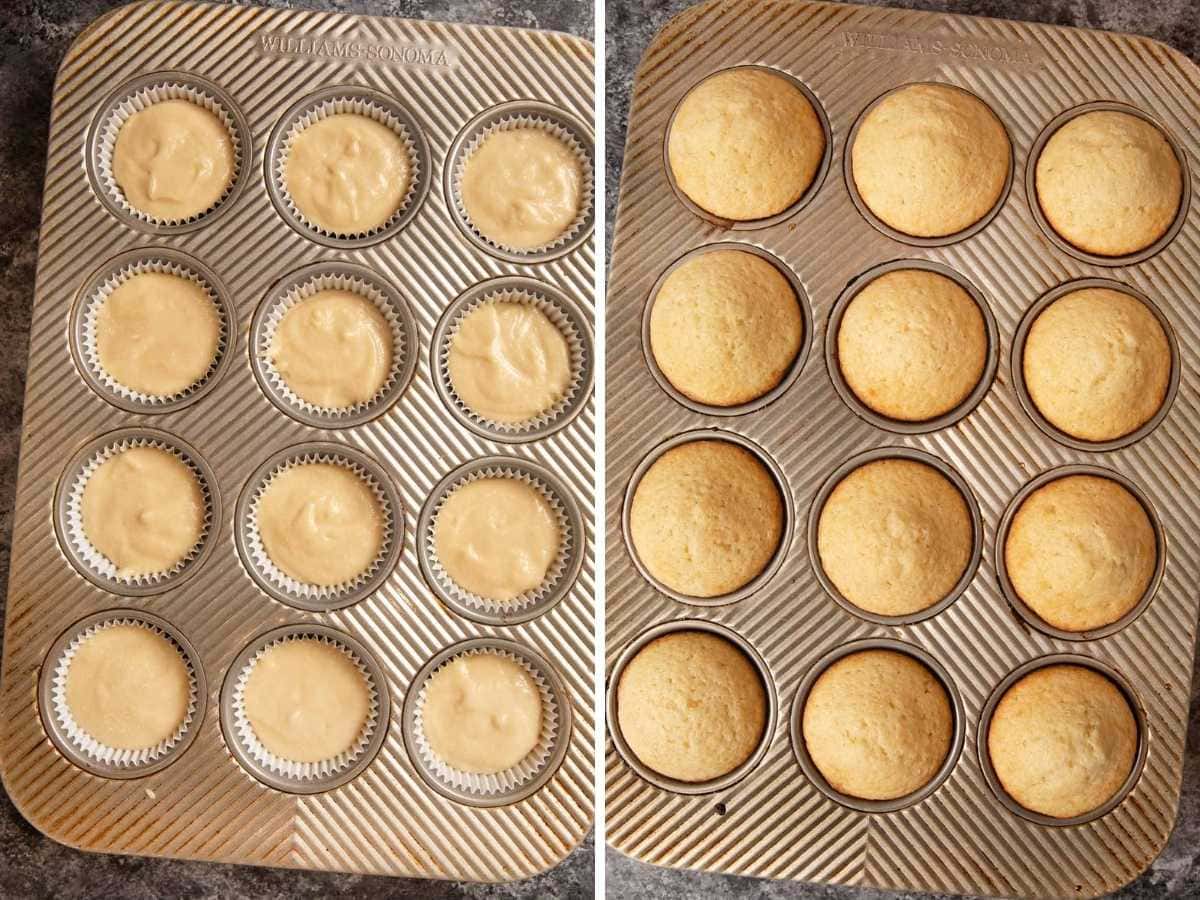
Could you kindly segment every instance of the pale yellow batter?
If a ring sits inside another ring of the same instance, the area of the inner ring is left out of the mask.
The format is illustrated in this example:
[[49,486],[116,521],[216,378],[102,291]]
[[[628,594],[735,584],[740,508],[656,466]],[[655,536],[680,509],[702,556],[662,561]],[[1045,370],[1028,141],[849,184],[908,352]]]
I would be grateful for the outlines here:
[[461,486],[451,493],[438,513],[434,528],[436,553],[449,577],[464,590],[496,602],[509,602],[541,585],[558,553],[561,537],[554,512],[539,491],[525,482],[510,478],[480,478]]
[[257,516],[262,543],[270,560],[284,573],[303,583],[329,587],[347,583],[367,570],[378,556],[383,545],[384,525],[379,503],[368,484],[358,475],[344,466],[324,463],[306,463],[288,467],[272,478],[259,501]]
[[507,423],[527,421],[550,409],[562,398],[570,384],[571,368],[568,344],[562,333],[546,315],[532,305],[512,302],[491,302],[477,308],[464,317],[453,339],[448,356],[449,378],[454,391],[466,406],[484,419]]
[[277,327],[270,351],[272,363],[292,391],[300,398],[318,407],[338,409],[347,408],[372,399],[385,384],[392,365],[393,337],[387,321],[375,305],[360,295],[345,290],[323,290],[299,302],[286,311]]
[[409,152],[402,138],[389,127],[366,116],[351,113],[328,116],[306,127],[293,139],[284,167],[284,182],[297,208],[311,223],[333,234],[359,234],[382,226],[401,206],[408,192],[412,176]]
[[120,452],[101,463],[87,480],[82,493],[82,525],[87,541],[116,567],[118,576],[129,577],[167,572],[186,558],[202,536],[205,505],[200,485],[188,466],[172,453],[153,447],[133,447]]
[[482,774],[492,774],[511,768],[521,762],[538,744],[542,723],[542,705],[538,687],[529,673],[515,661],[499,655],[486,653],[457,658],[436,672],[428,683],[421,712],[424,733],[434,754],[445,764],[459,771]]
[[172,737],[186,719],[189,696],[189,679],[186,665],[178,650],[159,634],[137,625],[114,625],[98,630],[79,645],[67,668],[65,692],[67,706],[77,726],[104,746],[121,750],[144,750],[153,748]]
[[466,159],[460,188],[463,206],[472,225],[485,237],[502,246],[520,249],[535,249],[552,243],[566,232],[578,216],[582,197],[584,172],[577,155],[559,137],[537,128],[522,128],[494,132]]
[[328,760],[352,749],[368,721],[370,702],[369,686],[362,673],[346,653],[326,642],[311,638],[283,642],[271,647],[255,663],[244,688],[243,703],[246,717],[258,741],[272,754],[288,761],[306,763]]
[[216,357],[220,335],[220,316],[210,297],[200,285],[189,279],[168,273],[141,272],[125,280],[103,300],[95,314],[95,345],[100,367],[123,387],[154,397],[170,397],[190,388],[206,375]]
[[214,113],[188,100],[174,99],[157,102],[131,115],[121,126],[114,145],[112,160],[113,176],[129,204],[139,211],[160,220],[183,220],[204,212],[219,201],[232,182],[235,169],[234,144],[226,126]]

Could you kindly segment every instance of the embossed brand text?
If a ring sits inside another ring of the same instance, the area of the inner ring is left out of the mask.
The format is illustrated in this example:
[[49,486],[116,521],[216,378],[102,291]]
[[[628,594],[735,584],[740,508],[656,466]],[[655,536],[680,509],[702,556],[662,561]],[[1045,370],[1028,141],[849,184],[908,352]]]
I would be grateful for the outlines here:
[[352,38],[336,38],[303,36],[263,32],[259,34],[261,50],[266,53],[283,55],[341,59],[353,61],[391,63],[437,67],[451,67],[455,62],[453,52],[443,47],[431,45],[384,42]]
[[855,31],[842,32],[843,43],[846,48],[889,51],[926,55],[944,55],[962,59],[1022,65],[1034,65],[1039,62],[1037,55],[1026,46],[985,43],[967,37]]

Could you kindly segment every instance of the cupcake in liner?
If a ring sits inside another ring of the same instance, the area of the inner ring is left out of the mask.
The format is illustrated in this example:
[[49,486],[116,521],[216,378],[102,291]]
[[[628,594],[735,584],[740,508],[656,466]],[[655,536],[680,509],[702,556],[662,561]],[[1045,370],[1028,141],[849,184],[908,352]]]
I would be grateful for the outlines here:
[[[546,116],[525,113],[508,116],[480,129],[463,147],[455,161],[453,176],[453,203],[459,217],[477,239],[493,249],[509,254],[532,257],[555,252],[576,238],[589,220],[594,201],[593,190],[593,168],[591,156],[574,132],[562,124]],[[463,202],[462,185],[467,162],[488,137],[498,132],[537,129],[556,137],[571,150],[579,162],[582,174],[582,183],[578,208],[575,219],[558,237],[546,244],[534,247],[513,247],[497,241],[483,234],[473,223]]]
[[[250,560],[259,573],[281,593],[311,602],[343,599],[356,591],[376,576],[390,554],[395,537],[396,514],[382,484],[364,466],[348,458],[330,452],[310,451],[284,460],[254,486],[243,528]],[[258,524],[258,507],[269,485],[280,473],[295,466],[315,463],[341,466],[351,471],[366,483],[376,500],[382,521],[383,535],[379,551],[370,566],[351,580],[332,586],[317,585],[300,581],[285,573],[272,561],[264,546]]]
[[[173,227],[197,222],[209,215],[228,200],[241,179],[247,148],[243,146],[242,133],[230,109],[211,91],[198,84],[169,78],[137,89],[120,99],[108,111],[97,132],[94,153],[98,181],[109,198],[125,214],[148,225]],[[183,100],[193,103],[215,115],[228,130],[233,150],[233,166],[229,182],[219,199],[204,211],[186,218],[159,218],[132,206],[117,183],[113,170],[113,154],[120,129],[131,116],[152,105],[166,100]]]
[[[431,572],[441,589],[460,604],[488,614],[517,613],[543,601],[560,589],[566,576],[577,536],[572,528],[562,501],[551,488],[535,476],[518,468],[498,464],[466,473],[443,492],[434,506],[425,537],[425,548]],[[497,601],[466,590],[457,584],[445,569],[437,553],[435,536],[438,519],[448,498],[461,487],[475,481],[489,478],[508,478],[520,481],[534,488],[551,508],[558,526],[560,540],[558,550],[541,584],[509,601]]]
[[[302,112],[289,124],[271,159],[271,178],[292,220],[307,230],[324,237],[339,240],[367,240],[388,232],[407,214],[414,202],[422,177],[421,166],[425,163],[417,149],[417,144],[407,125],[381,102],[371,98],[348,93],[321,101]],[[293,141],[306,128],[318,121],[340,114],[354,114],[367,117],[387,127],[401,139],[407,151],[409,162],[409,183],[404,198],[385,223],[370,229],[352,233],[333,232],[315,223],[301,212],[288,188],[285,172]]]
[[[193,724],[199,707],[198,680],[192,659],[167,632],[155,625],[134,617],[117,617],[91,625],[84,629],[69,642],[55,663],[52,677],[51,698],[53,715],[63,735],[74,749],[86,758],[107,766],[130,769],[145,766],[160,760],[175,749]],[[152,747],[139,749],[119,749],[103,744],[87,732],[75,721],[66,699],[67,681],[70,666],[80,647],[99,631],[116,626],[132,626],[142,628],[166,640],[178,652],[186,667],[189,681],[189,695],[185,716],[171,736]]]
[[[300,408],[310,415],[334,419],[357,417],[385,401],[393,392],[405,367],[406,355],[410,350],[406,344],[405,326],[386,294],[375,285],[360,277],[334,273],[315,275],[292,287],[280,298],[273,301],[255,341],[255,351],[260,358],[262,370],[271,388],[287,405]],[[316,405],[298,396],[275,366],[271,354],[276,332],[286,313],[298,304],[322,291],[337,290],[351,292],[370,302],[383,316],[389,327],[392,339],[392,359],[391,368],[384,383],[371,398],[348,407],[328,407]]]
[[[589,349],[573,320],[552,297],[530,290],[503,288],[473,299],[456,310],[440,344],[437,348],[437,371],[454,408],[462,417],[486,430],[512,435],[534,435],[551,426],[574,405],[579,394],[584,388],[584,377]],[[532,306],[544,314],[559,330],[567,341],[571,374],[567,388],[559,399],[550,407],[530,419],[516,422],[500,422],[482,416],[465,403],[455,390],[449,372],[450,350],[463,321],[474,311],[493,303],[514,303]]]
[[[82,326],[80,330],[81,358],[95,380],[113,393],[135,403],[149,407],[163,407],[177,404],[192,396],[214,378],[230,344],[230,324],[227,311],[214,287],[202,276],[185,265],[172,259],[150,256],[123,266],[99,283],[85,300],[82,312]],[[219,328],[216,352],[206,372],[185,389],[170,395],[151,395],[133,389],[123,384],[105,370],[101,362],[97,346],[97,318],[102,307],[115,290],[136,276],[148,273],[167,274],[183,278],[197,285],[205,292],[218,316]]]
[[[543,674],[523,657],[505,649],[490,647],[476,647],[451,655],[430,672],[420,688],[412,716],[413,737],[421,762],[428,773],[451,789],[478,796],[496,796],[514,792],[543,773],[550,760],[559,736],[560,714],[556,697]],[[539,692],[542,712],[541,730],[536,746],[515,766],[493,774],[473,773],[459,770],[442,761],[433,750],[424,731],[423,715],[428,685],[434,676],[458,659],[489,654],[499,656],[516,663],[532,678]]]
[[[163,440],[147,437],[128,437],[107,444],[88,458],[69,484],[65,507],[66,536],[79,560],[94,574],[109,581],[141,587],[162,584],[180,575],[186,567],[197,559],[210,536],[214,519],[214,506],[212,488],[201,469],[191,457],[178,447]],[[89,480],[101,464],[125,451],[134,448],[153,448],[169,453],[183,463],[195,478],[202,494],[205,508],[199,536],[188,554],[167,571],[133,575],[119,573],[117,566],[94,546],[84,530],[82,506],[84,491]]]
[[[275,639],[261,646],[236,677],[230,701],[233,726],[238,739],[254,761],[266,771],[290,780],[304,782],[334,777],[359,762],[371,743],[372,736],[380,725],[380,704],[379,689],[365,661],[343,643],[328,635],[318,632],[296,632]],[[256,663],[271,649],[285,643],[299,640],[316,640],[345,654],[362,676],[369,694],[367,719],[352,746],[334,757],[316,762],[301,762],[285,759],[274,754],[263,745],[255,734],[245,710],[245,688]]]

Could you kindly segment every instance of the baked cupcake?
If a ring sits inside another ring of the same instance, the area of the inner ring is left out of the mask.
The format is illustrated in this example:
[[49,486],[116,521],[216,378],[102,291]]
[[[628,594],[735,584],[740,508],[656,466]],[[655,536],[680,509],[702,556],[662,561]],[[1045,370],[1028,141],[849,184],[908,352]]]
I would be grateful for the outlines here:
[[984,372],[988,343],[984,318],[976,302],[958,283],[940,273],[919,269],[892,270],[872,280],[856,293],[844,311],[837,334],[838,365],[849,388],[863,404],[883,416],[900,421],[919,422],[936,418],[958,407],[975,388]]
[[784,503],[773,475],[755,455],[732,442],[719,440],[693,440],[666,451],[645,471],[633,494],[630,515],[630,535],[636,554],[651,576],[672,590],[688,596],[706,598],[728,594],[750,583],[763,571],[779,548],[784,522]]
[[876,217],[896,231],[917,237],[930,238],[949,236],[968,228],[986,216],[1001,198],[1010,168],[1012,152],[1007,132],[998,118],[985,103],[967,91],[944,84],[910,84],[888,94],[863,117],[851,148],[851,170],[860,198]]
[[1104,256],[1120,256],[1135,253],[1153,244],[1167,232],[1176,217],[1182,200],[1182,175],[1179,161],[1163,133],[1154,125],[1138,116],[1118,111],[1103,110],[1085,113],[1070,119],[1048,138],[1036,162],[1035,177],[1038,203],[1052,228],[1065,240],[1083,251]]
[[966,571],[973,549],[972,519],[966,501],[959,489],[931,465],[898,458],[871,461],[853,470],[837,484],[822,507],[817,526],[817,545],[822,569],[839,593],[854,606],[880,616],[910,616],[935,605],[950,593]]
[[1092,669],[1076,665],[1053,665],[1035,670],[1011,686],[995,708],[988,731],[988,750],[994,771],[1007,794],[1021,806],[1033,812],[1056,818],[1071,818],[1085,814],[1105,804],[1116,794],[1131,773],[1137,753],[1138,727],[1125,695],[1110,679]]
[[802,714],[802,732],[806,750],[816,768],[836,792],[870,801],[896,800],[922,788],[934,778],[952,748],[953,718],[949,696],[938,678],[923,664],[907,654],[888,650],[865,650],[842,657],[822,672],[810,689]]
[[788,279],[772,264],[754,253],[721,249],[694,255],[675,268],[665,279],[653,300],[650,321],[650,343],[656,364],[670,383],[681,393],[698,403],[726,407],[750,402],[777,387],[793,364],[802,346],[804,324],[799,302]]
[[620,731],[633,754],[647,767],[669,778],[692,783],[710,781],[730,773],[750,758],[762,740],[767,716],[767,694],[757,669],[739,648],[726,639],[707,632],[681,631],[658,638],[643,647],[623,669],[617,688],[617,717]]
[[1085,632],[1106,626],[1121,619],[1142,601],[1158,564],[1155,531],[1141,502],[1123,486],[1109,478],[1087,475],[1070,475],[1055,479],[1032,492],[1022,503],[1012,520],[1004,547],[1006,571],[1014,590],[1026,606],[1053,628],[1071,632]]
[[1027,333],[1021,369],[1032,402],[1051,425],[1079,440],[1098,442],[1116,440],[1137,430],[1156,415],[1164,402],[1171,375],[1172,355],[1167,336],[1158,318],[1138,298],[1111,288],[1086,288],[1070,292],[1055,300],[1038,315]]
[[789,79],[757,67],[742,67],[722,71],[703,80],[686,95],[677,110],[667,140],[668,161],[678,189],[702,209],[720,218],[743,221],[775,216],[797,202],[811,186],[825,152],[825,136],[820,119],[806,96]]

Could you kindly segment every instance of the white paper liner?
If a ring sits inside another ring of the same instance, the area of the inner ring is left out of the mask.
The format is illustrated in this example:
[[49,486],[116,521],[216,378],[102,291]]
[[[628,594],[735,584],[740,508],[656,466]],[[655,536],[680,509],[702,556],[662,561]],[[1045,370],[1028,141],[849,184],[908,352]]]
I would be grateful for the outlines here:
[[[416,144],[406,125],[390,110],[371,97],[356,96],[350,91],[344,95],[324,100],[300,113],[289,126],[271,162],[271,177],[291,216],[304,227],[325,237],[345,240],[368,239],[385,232],[394,226],[412,205],[421,177],[421,166],[425,163],[417,152]],[[404,142],[409,158],[409,183],[407,191],[399,206],[384,223],[368,230],[349,233],[333,232],[317,224],[302,213],[288,189],[285,171],[292,144],[299,133],[316,122],[337,114],[355,114],[365,116],[389,128]]]
[[[378,688],[365,662],[341,642],[325,634],[299,632],[280,637],[262,646],[240,672],[235,683],[230,702],[234,725],[238,738],[256,762],[269,772],[296,781],[312,781],[334,776],[346,770],[360,760],[379,724],[379,697]],[[255,666],[267,651],[284,643],[303,640],[315,640],[341,651],[350,659],[362,676],[369,692],[368,716],[358,737],[349,749],[331,758],[315,762],[301,762],[284,759],[269,751],[257,738],[245,711],[244,696],[246,685]]]
[[[211,533],[213,520],[213,506],[212,489],[202,472],[192,459],[178,447],[159,439],[144,437],[122,438],[102,448],[85,461],[70,483],[66,506],[67,537],[80,560],[94,573],[105,579],[124,584],[143,586],[159,584],[180,574],[187,565],[196,559]],[[119,574],[117,566],[97,549],[86,535],[83,523],[82,506],[84,490],[90,478],[101,464],[127,450],[145,447],[153,448],[169,453],[185,464],[198,483],[204,502],[204,514],[198,539],[186,556],[167,571],[139,575]]]
[[[537,477],[518,468],[497,464],[465,474],[446,489],[438,499],[429,520],[425,543],[431,570],[442,589],[463,605],[492,614],[504,612],[513,613],[524,610],[545,600],[562,587],[576,537],[572,529],[562,501],[552,490]],[[558,551],[541,584],[509,601],[498,601],[467,591],[455,582],[443,566],[437,554],[435,537],[438,518],[447,500],[456,490],[472,482],[488,478],[508,478],[520,481],[534,488],[547,502],[555,516],[560,538]]]
[[[453,655],[432,671],[420,689],[415,707],[412,725],[419,754],[427,770],[448,787],[480,796],[495,796],[511,793],[538,776],[545,768],[558,741],[559,713],[556,697],[542,673],[522,656],[504,649],[480,646]],[[533,679],[538,689],[542,706],[541,730],[537,744],[523,760],[513,767],[494,774],[469,773],[452,767],[437,757],[424,731],[423,713],[428,685],[435,675],[460,658],[490,654],[503,657],[520,665]]]
[[[255,351],[260,357],[264,371],[272,388],[287,405],[300,408],[310,415],[336,419],[360,415],[385,401],[395,388],[408,353],[405,331],[401,319],[387,295],[375,285],[359,277],[331,273],[314,275],[301,283],[294,285],[281,297],[275,300],[263,320],[261,329],[255,341]],[[271,356],[271,350],[278,327],[287,312],[301,302],[324,290],[338,290],[351,292],[370,302],[385,318],[392,335],[392,365],[385,382],[371,398],[348,407],[330,407],[318,406],[298,396],[275,366]]]
[[[498,250],[508,253],[526,256],[535,256],[555,251],[575,238],[587,222],[594,202],[593,189],[593,163],[590,155],[572,130],[548,117],[523,113],[518,113],[499,120],[479,130],[463,147],[455,161],[453,184],[453,199],[455,208],[460,218],[481,241]],[[473,223],[463,202],[462,185],[466,163],[488,137],[497,132],[538,128],[556,137],[573,152],[580,164],[583,177],[578,211],[574,220],[555,240],[537,247],[515,247],[501,243],[483,234]]]
[[[210,214],[227,200],[238,183],[244,163],[240,132],[231,111],[210,92],[201,86],[174,79],[167,79],[162,82],[143,87],[123,98],[111,108],[98,132],[95,155],[100,183],[108,195],[126,214],[151,225],[174,226],[196,222]],[[229,183],[218,200],[205,210],[186,218],[159,218],[137,208],[130,203],[116,181],[112,165],[115,144],[121,128],[132,115],[156,103],[168,100],[187,100],[216,115],[227,129],[232,143],[234,159]]]
[[[86,757],[106,765],[124,768],[135,768],[156,762],[173,750],[191,726],[198,706],[198,684],[192,660],[170,635],[157,626],[143,620],[131,617],[119,617],[89,626],[73,638],[56,661],[53,676],[52,699],[54,716],[64,734],[74,748]],[[189,696],[185,717],[172,735],[153,747],[140,749],[119,749],[103,744],[84,730],[74,719],[66,699],[66,684],[71,662],[81,646],[97,632],[115,626],[133,626],[143,628],[165,639],[178,652],[186,667],[189,681]]]
[[[229,345],[230,326],[225,308],[213,286],[196,272],[176,261],[152,257],[130,263],[111,275],[95,288],[85,302],[81,333],[81,356],[93,376],[108,389],[120,396],[148,407],[158,407],[176,403],[196,393],[214,377]],[[170,395],[153,395],[137,391],[121,383],[103,368],[96,343],[96,322],[100,309],[116,289],[134,277],[146,273],[168,274],[187,279],[204,290],[218,316],[219,328],[217,347],[213,359],[205,373],[185,389]]]
[[[438,372],[456,409],[464,417],[487,429],[508,434],[534,434],[552,426],[571,409],[583,384],[586,347],[583,338],[571,319],[556,301],[545,295],[523,290],[503,289],[479,297],[461,308],[445,332],[442,344],[438,349]],[[450,349],[464,319],[479,308],[492,303],[515,303],[533,306],[547,316],[567,340],[571,377],[566,390],[555,404],[530,419],[516,422],[501,422],[482,416],[465,403],[454,388],[449,371]]]
[[[358,463],[333,453],[312,451],[284,460],[256,485],[247,512],[247,519],[242,525],[248,550],[255,568],[275,587],[286,594],[312,601],[341,600],[358,589],[376,575],[390,552],[395,530],[395,513],[382,486],[370,472]],[[259,504],[268,486],[283,471],[295,466],[315,463],[337,465],[350,470],[367,484],[375,498],[379,508],[383,526],[383,537],[377,557],[368,568],[351,580],[337,585],[323,586],[300,581],[284,573],[270,558],[262,541],[257,519]]]

